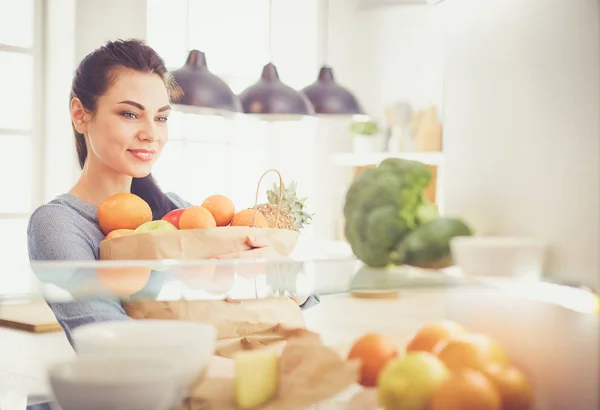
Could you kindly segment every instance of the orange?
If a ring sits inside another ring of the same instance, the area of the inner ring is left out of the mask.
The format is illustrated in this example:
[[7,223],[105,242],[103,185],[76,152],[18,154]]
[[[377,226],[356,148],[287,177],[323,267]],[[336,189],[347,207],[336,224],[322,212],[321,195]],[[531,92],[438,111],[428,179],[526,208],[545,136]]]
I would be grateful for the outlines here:
[[434,349],[434,352],[445,365],[450,369],[455,369],[470,368],[478,370],[482,370],[486,368],[491,364],[496,363],[506,365],[510,363],[509,357],[501,345],[496,341],[482,334],[469,334],[465,333],[446,340],[442,340]]
[[440,322],[427,324],[419,329],[406,346],[406,352],[415,351],[420,351],[433,352],[434,348],[440,341],[448,339],[454,336],[465,332],[464,328],[460,325],[452,321],[444,321]]
[[132,267],[130,268],[105,268],[99,269],[96,273],[99,282],[109,291],[119,296],[129,296],[140,291],[146,286],[151,274],[151,269],[140,267]]
[[117,229],[110,232],[105,236],[104,240],[106,240],[121,237],[130,235],[134,233],[134,229]]
[[229,225],[235,213],[235,207],[232,201],[228,198],[222,195],[213,195],[206,198],[202,205],[204,207],[212,214],[216,222],[217,226],[225,226]]
[[[231,226],[245,226],[263,228],[268,228],[269,226],[268,222],[262,213],[258,212],[253,209],[247,209],[237,212],[239,213],[235,214],[231,222]],[[256,220],[254,223],[255,213],[256,215]]]
[[184,229],[195,229],[208,228],[217,227],[216,222],[212,214],[205,208],[201,206],[192,206],[185,209],[180,218],[179,223],[179,228],[183,230]]
[[492,364],[483,372],[486,376],[495,386],[500,394],[502,401],[502,410],[529,410],[533,407],[534,397],[533,389],[525,375],[516,367],[512,365],[504,366],[497,364]]
[[480,372],[469,369],[464,369],[455,373],[438,387],[431,396],[429,406],[429,410],[501,410],[501,398],[498,392],[492,383]]
[[398,356],[398,352],[396,347],[392,342],[382,335],[377,333],[368,333],[356,341],[353,345],[348,355],[348,360],[358,359],[361,363],[361,369],[359,382],[362,386],[369,387],[373,387],[377,385],[377,379],[382,368],[387,364],[389,360]]
[[103,232],[107,234],[114,230],[121,229],[135,229],[144,223],[152,220],[152,211],[149,205],[141,198],[135,194],[127,193],[117,193],[104,200],[98,209],[97,216],[99,224]]

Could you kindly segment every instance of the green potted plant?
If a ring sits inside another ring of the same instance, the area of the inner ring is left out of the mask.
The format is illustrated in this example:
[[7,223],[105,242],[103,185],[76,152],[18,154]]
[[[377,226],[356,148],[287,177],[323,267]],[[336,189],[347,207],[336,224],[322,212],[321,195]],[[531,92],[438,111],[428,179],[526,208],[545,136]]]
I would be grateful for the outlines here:
[[385,139],[384,139],[377,122],[373,120],[368,120],[364,121],[352,121],[348,127],[353,139],[353,147],[355,152],[381,152],[385,150]]

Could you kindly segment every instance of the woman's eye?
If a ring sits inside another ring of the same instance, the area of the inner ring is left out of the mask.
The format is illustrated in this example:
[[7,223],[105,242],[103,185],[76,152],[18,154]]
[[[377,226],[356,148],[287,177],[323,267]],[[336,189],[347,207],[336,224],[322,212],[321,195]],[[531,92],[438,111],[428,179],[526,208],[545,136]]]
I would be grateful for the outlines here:
[[167,122],[168,118],[169,117],[163,116],[162,117],[158,117],[157,120],[160,122]]
[[124,115],[122,116],[132,119],[136,119],[138,118],[137,114],[130,112],[124,112],[120,115]]

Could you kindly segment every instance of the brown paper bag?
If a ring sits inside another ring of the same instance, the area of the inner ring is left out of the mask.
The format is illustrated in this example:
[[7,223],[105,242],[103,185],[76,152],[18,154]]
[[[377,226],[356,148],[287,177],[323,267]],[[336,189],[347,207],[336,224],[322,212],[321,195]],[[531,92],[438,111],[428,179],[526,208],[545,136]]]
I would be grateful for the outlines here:
[[[359,379],[360,363],[356,361],[348,361],[343,358],[334,350],[323,345],[319,335],[305,330],[297,329],[281,330],[287,333],[288,342],[281,355],[279,365],[280,372],[278,390],[276,396],[255,410],[293,410],[304,409],[330,398],[356,383]],[[213,378],[209,377],[200,378],[190,393],[188,398],[178,410],[237,410],[234,386],[234,373],[226,377]]]
[[247,236],[254,236],[259,242],[268,243],[282,256],[288,256],[292,253],[299,236],[299,232],[283,229],[247,227],[239,226],[228,226],[224,227],[158,232],[152,232],[137,234],[105,240],[100,243],[100,260],[154,260],[158,259],[195,260],[212,258],[219,255],[250,249],[246,242]]
[[135,319],[151,319],[184,320],[211,324],[217,328],[217,345],[215,354],[224,357],[232,357],[237,351],[254,349],[266,347],[280,348],[291,333],[285,331],[285,328],[302,329],[306,327],[303,314],[297,303],[289,298],[272,298],[259,300],[227,301],[146,301],[122,302],[127,315]]
[[[299,232],[287,229],[269,228],[259,228],[254,226],[255,221],[251,227],[241,226],[228,226],[212,228],[140,233],[101,241],[100,246],[100,260],[146,260],[165,259],[188,260],[207,259],[220,255],[250,249],[245,240],[249,236],[254,236],[259,242],[268,243],[281,255],[285,257],[289,256],[293,250],[299,237]],[[278,170],[270,169],[263,173],[258,182],[254,202],[255,216],[257,209],[261,182],[267,173],[274,172],[279,176],[279,194],[275,226],[279,226],[280,215],[279,210],[283,199],[284,187],[283,179]]]

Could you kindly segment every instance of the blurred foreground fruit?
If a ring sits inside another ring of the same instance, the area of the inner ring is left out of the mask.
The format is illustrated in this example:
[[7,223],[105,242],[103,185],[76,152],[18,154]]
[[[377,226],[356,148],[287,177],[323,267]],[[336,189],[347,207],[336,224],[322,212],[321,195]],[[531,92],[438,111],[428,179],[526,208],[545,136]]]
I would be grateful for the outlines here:
[[380,374],[378,382],[378,395],[380,405],[386,410],[428,410],[431,395],[438,387],[448,379],[450,373],[440,360],[432,354],[427,352],[409,352],[404,357],[393,359],[386,365]]
[[193,229],[212,228],[217,226],[214,218],[212,214],[205,208],[201,206],[190,206],[183,212],[180,218],[179,222],[179,226],[181,230],[189,229]]
[[532,410],[534,398],[534,392],[527,378],[519,369],[514,366],[505,366],[495,364],[491,365],[483,372],[496,388],[501,396],[502,404],[502,410]]
[[107,234],[114,230],[121,229],[130,229],[134,230],[144,223],[152,220],[152,212],[150,206],[141,198],[135,194],[127,193],[118,193],[109,197],[100,204],[97,213],[98,222],[103,232]]
[[221,195],[213,195],[206,198],[202,205],[205,208],[212,214],[216,222],[217,226],[225,226],[229,225],[235,213],[235,207],[233,203],[230,199],[225,196]]
[[491,382],[480,372],[469,369],[464,369],[454,373],[432,393],[430,403],[430,410],[501,410],[501,399],[499,393]]
[[237,212],[239,213],[235,214],[231,222],[231,226],[243,226],[263,228],[268,228],[269,226],[268,222],[262,213],[258,212],[253,209],[247,209]]
[[437,344],[442,341],[464,332],[466,330],[460,325],[451,321],[443,321],[441,322],[428,324],[420,328],[406,346],[406,351],[421,351],[432,352]]
[[481,334],[469,334],[465,333],[446,340],[441,341],[433,351],[447,367],[452,370],[459,370],[465,368],[470,368],[482,371],[490,365],[496,363],[507,366],[510,362],[509,358],[503,347],[495,340]]
[[372,387],[376,386],[378,376],[382,368],[386,365],[388,361],[397,356],[398,352],[396,346],[390,341],[382,335],[375,333],[371,333],[365,335],[355,342],[348,355],[348,359],[358,359],[361,363],[361,371],[359,383],[366,387]]
[[237,405],[242,409],[250,409],[258,406],[264,403],[273,397],[277,391],[279,378],[278,359],[277,353],[268,349],[263,350],[247,351],[238,353],[234,358],[235,368],[235,392]]

